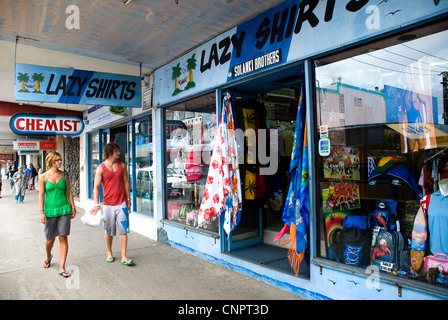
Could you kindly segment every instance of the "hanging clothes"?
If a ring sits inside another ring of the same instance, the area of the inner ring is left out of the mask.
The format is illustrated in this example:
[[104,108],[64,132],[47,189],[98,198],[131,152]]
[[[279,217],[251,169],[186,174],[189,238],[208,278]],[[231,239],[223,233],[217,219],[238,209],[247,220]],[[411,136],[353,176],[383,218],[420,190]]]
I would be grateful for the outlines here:
[[309,193],[309,175],[307,133],[306,122],[306,106],[304,94],[304,86],[302,85],[298,108],[290,166],[290,176],[291,180],[283,213],[282,218],[286,225],[274,239],[278,239],[282,237],[289,228],[291,236],[282,245],[290,243],[290,247],[288,251],[288,258],[296,276],[299,274],[301,262],[305,256],[305,252],[308,248],[309,208],[310,204]]
[[230,93],[226,93],[224,97],[222,112],[218,130],[218,134],[215,141],[205,188],[200,208],[198,214],[198,225],[201,226],[214,220],[219,215],[224,214],[223,219],[223,228],[228,235],[237,225],[241,217],[242,205],[242,198],[241,183],[237,153],[238,148],[236,136],[236,125],[234,115],[234,100]]

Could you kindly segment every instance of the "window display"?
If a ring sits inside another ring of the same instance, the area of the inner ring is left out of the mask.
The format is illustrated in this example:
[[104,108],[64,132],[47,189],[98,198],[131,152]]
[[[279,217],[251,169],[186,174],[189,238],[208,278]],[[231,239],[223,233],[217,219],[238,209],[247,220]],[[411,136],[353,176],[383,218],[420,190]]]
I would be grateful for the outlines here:
[[98,166],[100,162],[99,139],[99,132],[93,132],[95,133],[90,133],[88,136],[89,141],[88,142],[90,150],[91,155],[92,156],[88,158],[89,162],[89,174],[90,172],[89,181],[89,198],[93,198],[93,185],[96,169]]
[[317,196],[318,220],[321,226],[319,239],[319,257],[362,268],[373,266],[382,272],[406,279],[426,282],[448,289],[448,189],[448,136],[447,97],[448,47],[443,39],[448,38],[448,31],[437,32],[434,25],[434,33],[405,43],[397,39],[388,39],[387,44],[394,40],[396,44],[382,49],[358,48],[357,55],[348,52],[341,61],[335,56],[321,59],[316,65],[316,101],[318,136],[328,144],[328,153],[322,153],[316,158],[318,185]]
[[[166,134],[166,166],[165,170],[166,182],[166,194],[167,206],[166,219],[183,224],[198,227],[198,214],[200,203],[203,197],[211,155],[213,148],[213,142],[217,129],[215,92],[166,108],[165,112]],[[219,220],[199,227],[214,232],[218,232]]]
[[136,204],[136,211],[152,217],[154,216],[154,205],[153,201],[154,197],[153,154],[152,127],[152,119],[150,115],[135,120],[134,124],[135,140],[135,157],[136,181],[135,179],[136,187],[136,196],[135,200]]

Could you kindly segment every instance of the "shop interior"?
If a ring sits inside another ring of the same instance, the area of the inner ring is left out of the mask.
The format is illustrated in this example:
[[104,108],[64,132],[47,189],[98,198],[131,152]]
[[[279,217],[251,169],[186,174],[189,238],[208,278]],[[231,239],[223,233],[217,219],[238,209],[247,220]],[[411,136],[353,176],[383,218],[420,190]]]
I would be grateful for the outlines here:
[[[230,255],[287,273],[294,273],[286,254],[290,244],[282,245],[289,237],[288,232],[279,240],[273,241],[274,237],[279,233],[285,224],[282,220],[282,216],[290,181],[289,172],[297,111],[303,77],[303,64],[260,76],[227,89],[230,93],[236,97],[235,107],[238,126],[245,132],[249,129],[254,129],[256,133],[256,138],[246,134],[244,140],[244,163],[240,165],[240,173],[243,186],[243,209],[240,222],[232,233],[228,250]],[[256,129],[278,130],[277,157],[270,153],[273,141],[269,141],[269,133],[265,142]],[[274,174],[260,175],[260,167],[274,166],[274,163],[261,164],[260,157],[266,149],[271,161],[276,161],[277,168]],[[301,264],[299,277],[309,277],[309,269],[305,258]]]

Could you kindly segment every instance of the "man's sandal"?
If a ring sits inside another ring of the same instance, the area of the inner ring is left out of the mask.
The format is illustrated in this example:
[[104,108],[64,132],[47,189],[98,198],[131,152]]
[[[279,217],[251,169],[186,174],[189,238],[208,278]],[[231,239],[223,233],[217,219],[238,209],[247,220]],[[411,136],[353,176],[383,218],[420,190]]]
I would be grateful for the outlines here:
[[130,259],[126,260],[125,260],[120,263],[123,265],[129,266],[134,264],[134,262]]

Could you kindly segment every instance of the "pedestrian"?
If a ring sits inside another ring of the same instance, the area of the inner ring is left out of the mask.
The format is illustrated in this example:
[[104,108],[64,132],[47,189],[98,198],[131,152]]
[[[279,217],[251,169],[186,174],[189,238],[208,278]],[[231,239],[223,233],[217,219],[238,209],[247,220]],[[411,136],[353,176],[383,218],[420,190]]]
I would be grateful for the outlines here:
[[27,181],[25,172],[23,170],[23,166],[19,166],[17,171],[16,171],[12,177],[12,179],[14,182],[14,191],[16,203],[23,204],[25,193]]
[[38,166],[36,180],[37,180],[35,184],[37,189],[38,191],[39,189],[39,179],[42,173],[42,169],[40,163]]
[[[94,215],[98,210],[103,210],[103,223],[105,231],[105,239],[107,251],[106,262],[110,263],[115,261],[112,251],[112,242],[118,228],[121,256],[121,263],[128,266],[135,263],[127,257],[127,235],[129,232],[129,211],[131,207],[130,190],[128,176],[125,164],[119,161],[120,155],[120,149],[118,144],[112,142],[107,144],[104,148],[103,152],[105,160],[97,167],[94,180],[94,206],[90,212]],[[102,185],[103,189],[103,202],[102,209],[99,202],[100,186]]]
[[14,183],[14,181],[13,176],[15,172],[16,172],[14,168],[10,166],[10,168],[8,172],[8,176],[10,179],[10,194],[13,193]]
[[39,183],[39,198],[40,220],[45,225],[44,232],[46,239],[45,243],[46,253],[43,268],[49,268],[51,264],[52,256],[51,252],[57,236],[59,240],[60,250],[60,261],[59,274],[65,278],[70,277],[70,273],[66,272],[65,267],[68,251],[68,236],[70,233],[71,221],[76,215],[76,209],[68,175],[66,172],[61,170],[62,162],[61,156],[57,151],[52,151],[47,155],[45,160],[48,170],[40,176]]
[[35,179],[37,175],[37,171],[33,164],[34,163],[30,163],[30,172],[29,189],[31,190],[35,190]]
[[29,185],[30,175],[31,171],[25,163],[24,166],[24,170],[26,177],[26,187],[24,188],[29,189]]

